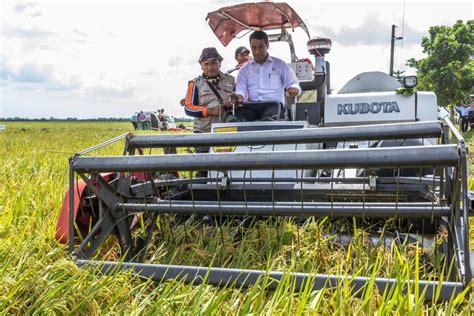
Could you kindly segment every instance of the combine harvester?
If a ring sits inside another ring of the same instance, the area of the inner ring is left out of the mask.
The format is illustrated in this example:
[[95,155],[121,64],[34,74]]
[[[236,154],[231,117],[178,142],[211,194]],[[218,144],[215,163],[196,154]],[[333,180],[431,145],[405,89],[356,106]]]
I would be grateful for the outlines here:
[[[290,48],[291,66],[299,78],[303,91],[316,91],[315,101],[307,103],[299,103],[289,99],[287,105],[287,120],[226,123],[214,125],[212,134],[138,135],[126,134],[80,152],[70,159],[69,186],[57,226],[57,239],[69,245],[69,249],[79,265],[100,265],[104,272],[110,272],[113,268],[132,269],[141,276],[161,281],[177,278],[198,284],[202,282],[219,286],[251,286],[267,275],[274,281],[268,288],[275,288],[285,273],[281,271],[248,270],[201,266],[188,266],[146,263],[149,248],[160,244],[156,237],[160,219],[167,215],[184,219],[214,216],[218,218],[273,218],[288,217],[302,219],[313,217],[356,218],[363,224],[395,218],[398,225],[394,230],[401,240],[433,246],[433,240],[439,230],[447,231],[447,237],[438,247],[452,267],[446,267],[445,280],[408,280],[409,288],[418,287],[419,293],[425,289],[425,299],[448,299],[465,288],[472,279],[472,257],[469,248],[469,217],[472,211],[472,203],[467,186],[468,175],[466,145],[461,135],[447,119],[438,120],[436,95],[431,92],[419,92],[406,96],[394,92],[400,85],[394,78],[382,73],[363,73],[350,80],[337,95],[330,94],[329,64],[325,59],[331,48],[331,40],[324,38],[311,38],[307,28],[296,12],[285,3],[262,2],[225,7],[208,14],[209,25],[224,46],[244,30],[268,30],[270,40],[287,42]],[[365,288],[371,277],[316,274],[296,272],[290,274],[297,290],[309,281],[314,289],[337,286],[342,281],[350,282],[355,291]],[[297,59],[291,35],[288,31],[299,27],[308,35],[307,50],[314,58],[315,69],[306,61]],[[118,236],[123,262],[100,261],[101,247],[110,236]],[[90,156],[91,152],[122,140],[124,144],[123,152],[116,156]],[[391,289],[400,279],[376,277],[373,281],[381,292]],[[196,147],[209,147],[209,153],[164,154]],[[403,83],[408,87],[414,87],[417,78],[407,77]],[[138,236],[135,229],[138,220],[146,233]]]

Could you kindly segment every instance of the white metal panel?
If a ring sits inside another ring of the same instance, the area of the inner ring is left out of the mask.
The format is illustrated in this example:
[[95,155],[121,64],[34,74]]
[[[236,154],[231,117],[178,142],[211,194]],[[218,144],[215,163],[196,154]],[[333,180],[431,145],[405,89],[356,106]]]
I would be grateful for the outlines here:
[[324,122],[326,126],[345,125],[375,123],[392,122],[415,121],[415,95],[405,96],[391,92],[374,92],[372,93],[362,93],[352,94],[330,95],[326,96],[324,114]]
[[393,77],[385,73],[378,71],[374,71],[372,72],[367,72],[361,73],[356,76],[347,82],[338,92],[338,94],[361,93],[373,92],[378,91],[378,92],[393,91],[400,87],[400,83]]
[[296,75],[299,81],[312,81],[313,79],[313,70],[311,64],[305,61],[300,61],[296,62],[288,63],[288,65],[293,71]]
[[[288,129],[295,129],[308,128],[309,126],[307,122],[299,121],[256,121],[252,122],[246,122],[224,123],[212,124],[212,131],[213,133],[222,128],[227,128],[230,133],[232,128],[245,127],[252,127],[253,131],[264,130],[274,130],[278,133],[284,133],[287,128]],[[228,176],[238,178],[246,178],[250,183],[252,178],[268,178],[270,183],[272,178],[301,178],[301,170],[250,170],[246,171],[236,170],[228,170]],[[319,148],[319,144],[287,144],[269,145],[261,144],[263,145],[241,146],[236,146],[225,148],[235,153],[248,152],[261,152],[284,151],[295,151],[295,155],[298,151]],[[209,178],[214,179],[218,176],[215,171],[210,171]],[[210,147],[210,153],[215,153],[218,148]],[[285,130],[280,130],[282,125],[286,126]],[[221,172],[219,176],[223,176]]]
[[437,98],[434,92],[418,92],[417,95],[418,100],[417,101],[417,117],[419,121],[432,121],[438,119],[438,115]]

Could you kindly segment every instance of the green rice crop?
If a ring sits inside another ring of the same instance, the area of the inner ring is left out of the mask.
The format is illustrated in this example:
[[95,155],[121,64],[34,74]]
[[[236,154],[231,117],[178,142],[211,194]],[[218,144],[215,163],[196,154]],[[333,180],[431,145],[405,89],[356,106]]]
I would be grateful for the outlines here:
[[[296,292],[290,278],[285,278],[273,292],[267,289],[270,280],[264,277],[260,283],[247,289],[231,288],[219,288],[203,284],[195,286],[176,281],[157,283],[139,278],[127,271],[105,276],[90,267],[78,268],[68,253],[65,245],[59,244],[54,238],[56,222],[68,179],[68,159],[73,153],[131,130],[131,125],[126,123],[65,123],[47,122],[41,123],[3,122],[7,127],[0,135],[0,314],[156,314],[160,315],[191,314],[217,315],[226,314],[305,314],[354,314],[359,315],[384,314],[472,314],[474,301],[469,287],[462,293],[447,302],[423,303],[424,293],[405,294],[400,286],[387,293],[379,293],[374,286],[369,285],[364,293],[353,294],[347,282],[337,287],[313,291],[307,286],[302,292]],[[373,247],[367,239],[367,231],[360,228],[357,222],[348,221],[337,224],[324,219],[302,221],[268,219],[245,231],[241,239],[233,239],[235,225],[226,224],[219,227],[199,225],[199,221],[189,220],[186,227],[182,224],[172,232],[165,223],[173,219],[159,219],[163,229],[156,232],[157,243],[152,244],[147,261],[152,262],[171,262],[177,264],[196,264],[258,269],[277,269],[287,272],[298,271],[355,275],[396,277],[401,280],[439,277],[444,280],[442,269],[434,267],[433,262],[442,267],[444,259],[431,250],[408,244]],[[331,233],[341,224],[350,228],[354,237],[348,247],[339,246],[332,241]],[[123,144],[117,143],[100,153],[121,152]],[[104,246],[111,249],[110,256],[114,256],[114,238]],[[472,177],[469,186],[474,190]]]

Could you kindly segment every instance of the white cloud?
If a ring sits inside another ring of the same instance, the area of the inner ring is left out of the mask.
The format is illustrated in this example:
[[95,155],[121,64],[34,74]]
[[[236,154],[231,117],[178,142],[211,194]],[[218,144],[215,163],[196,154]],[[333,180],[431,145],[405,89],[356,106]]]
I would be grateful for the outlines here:
[[73,31],[73,33],[80,35],[82,37],[87,37],[88,35],[87,33],[79,31],[78,29],[74,28]]
[[35,26],[32,27],[12,26],[5,25],[2,29],[2,35],[7,38],[30,39],[40,39],[49,38],[55,36],[56,34],[52,32],[48,31],[42,30]]
[[42,15],[41,11],[37,8],[38,3],[36,2],[18,1],[14,7],[15,11],[19,14],[31,17],[38,17]]
[[171,56],[168,61],[168,66],[173,67],[179,66],[182,62],[183,62],[184,58],[180,56]]
[[[387,45],[390,39],[389,35],[391,31],[391,25],[386,23],[380,19],[379,15],[375,13],[368,13],[361,24],[356,26],[345,24],[337,31],[330,27],[326,26],[319,27],[320,34],[340,43],[343,45],[351,46],[358,45]],[[408,25],[405,25],[404,32],[406,35],[404,39],[405,44],[412,45],[418,45],[420,44],[423,33],[414,29]],[[400,34],[400,29],[399,27],[396,34]]]
[[85,90],[86,95],[95,99],[105,99],[122,98],[126,98],[134,96],[136,88],[129,84],[121,85],[120,83],[116,85],[101,85],[93,87],[87,88]]
[[0,77],[3,81],[2,85],[6,85],[7,81],[22,89],[33,89],[56,90],[64,91],[77,89],[81,87],[82,83],[78,76],[63,74],[55,71],[53,65],[47,64],[39,64],[27,62],[19,65],[15,65],[8,63],[2,63],[0,67]]

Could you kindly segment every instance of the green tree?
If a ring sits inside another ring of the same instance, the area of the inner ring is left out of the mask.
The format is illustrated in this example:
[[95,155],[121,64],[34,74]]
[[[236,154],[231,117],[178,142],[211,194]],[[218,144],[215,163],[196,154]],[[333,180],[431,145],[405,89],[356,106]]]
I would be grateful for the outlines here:
[[419,60],[412,58],[408,60],[407,65],[417,69],[418,83],[418,89],[423,90],[434,91],[437,96],[439,105],[450,106],[451,110],[451,114],[453,114],[453,106],[468,99],[469,94],[473,92],[474,80],[474,20],[468,20],[465,24],[462,20],[458,20],[452,27],[448,26],[432,26],[429,30],[429,36],[423,37],[422,42],[423,52],[428,56]]

